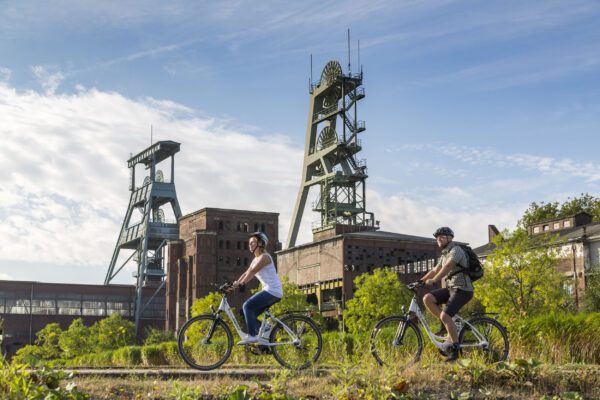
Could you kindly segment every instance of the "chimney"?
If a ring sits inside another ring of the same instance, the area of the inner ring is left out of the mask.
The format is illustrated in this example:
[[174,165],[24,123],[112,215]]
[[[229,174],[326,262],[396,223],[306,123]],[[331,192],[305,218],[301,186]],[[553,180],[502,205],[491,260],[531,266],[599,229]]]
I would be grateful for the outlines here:
[[491,243],[493,238],[499,234],[499,232],[495,225],[488,225],[488,242],[490,242]]

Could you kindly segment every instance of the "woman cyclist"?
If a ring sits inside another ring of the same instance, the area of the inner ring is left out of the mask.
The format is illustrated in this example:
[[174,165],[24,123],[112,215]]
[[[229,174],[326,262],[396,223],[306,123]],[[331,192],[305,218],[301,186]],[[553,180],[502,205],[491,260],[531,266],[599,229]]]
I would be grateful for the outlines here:
[[250,252],[254,254],[254,258],[247,270],[233,283],[234,289],[244,285],[248,282],[255,276],[260,282],[262,287],[260,291],[248,299],[243,305],[243,310],[248,332],[246,337],[237,344],[249,344],[254,343],[263,344],[268,343],[268,340],[257,336],[260,327],[260,323],[257,317],[283,297],[283,290],[281,282],[277,274],[273,260],[270,254],[266,252],[266,247],[268,243],[268,238],[266,234],[262,232],[255,232],[250,234],[249,245]]

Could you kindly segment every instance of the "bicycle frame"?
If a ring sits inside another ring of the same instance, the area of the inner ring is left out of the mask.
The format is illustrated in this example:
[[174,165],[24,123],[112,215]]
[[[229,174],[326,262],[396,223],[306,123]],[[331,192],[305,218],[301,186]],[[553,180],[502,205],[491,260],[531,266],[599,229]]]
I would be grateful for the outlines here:
[[[423,326],[430,340],[438,349],[442,350],[444,342],[446,338],[442,336],[435,335],[431,330],[418,304],[415,293],[411,301],[408,311],[405,316],[408,320],[411,314],[416,315],[418,319]],[[452,318],[458,320],[462,327],[469,326],[474,335],[476,336],[480,343],[465,345],[461,343],[460,348],[469,347],[487,347],[489,344],[486,339],[476,328],[458,314]],[[399,337],[403,337],[404,332],[401,332]]]
[[[300,341],[296,334],[284,323],[280,319],[270,314],[267,309],[264,313],[263,322],[258,333],[261,334],[264,328],[264,324],[267,319],[271,319],[277,323],[281,324],[285,331],[291,336],[292,340],[291,342],[264,343],[260,345],[269,346],[296,345],[300,343]],[[228,303],[226,296],[222,296],[221,302],[216,312],[213,311],[216,318],[220,318],[220,312],[224,312],[229,318],[233,324],[236,331],[239,337],[243,338],[246,334],[240,326],[231,308]],[[209,333],[208,337],[212,336],[214,324]]]

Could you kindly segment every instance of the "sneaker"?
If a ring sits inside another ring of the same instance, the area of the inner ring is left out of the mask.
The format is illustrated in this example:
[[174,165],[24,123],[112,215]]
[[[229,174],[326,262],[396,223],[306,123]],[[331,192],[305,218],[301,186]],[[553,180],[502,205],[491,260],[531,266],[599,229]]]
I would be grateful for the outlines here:
[[269,343],[268,340],[263,339],[265,338],[254,336],[248,335],[242,340],[236,344],[240,345],[255,344],[260,344],[264,345]]
[[443,323],[440,323],[440,327],[436,333],[434,334],[438,336],[443,336],[447,334],[447,331]]
[[448,336],[442,344],[440,349],[439,347],[438,349],[439,353],[444,356],[448,356],[448,351],[452,344],[451,338]]
[[453,362],[458,359],[459,355],[459,345],[455,343],[454,343],[447,349],[448,356],[445,361],[448,362]]

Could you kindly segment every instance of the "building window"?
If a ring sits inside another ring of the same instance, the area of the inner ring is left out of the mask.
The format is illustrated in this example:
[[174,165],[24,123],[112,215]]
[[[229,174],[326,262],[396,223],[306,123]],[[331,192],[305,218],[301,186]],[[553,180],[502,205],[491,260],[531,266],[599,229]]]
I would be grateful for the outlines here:
[[261,224],[261,232],[265,232],[265,224]]
[[541,227],[537,226],[533,228],[533,233],[538,233],[540,232],[540,228]]
[[230,242],[228,239],[226,242],[226,249],[230,249]]
[[254,232],[258,231],[258,227],[259,227],[258,223],[255,223],[254,226]]
[[223,221],[219,221],[218,225],[218,229],[222,230],[224,226]]
[[243,244],[239,241],[237,241],[237,249],[240,250],[241,250],[241,244]]
[[545,224],[547,225],[543,225],[543,231],[549,231],[550,227],[549,229],[549,225]]
[[244,231],[247,232],[248,232],[248,224],[246,223],[244,223]]
[[241,258],[239,257],[237,257],[236,264],[237,266],[241,266]]
[[240,223],[238,223],[237,227],[237,231],[241,231],[242,229],[242,224]]
[[560,224],[559,222],[555,222],[553,225],[553,229],[556,230],[560,229]]
[[219,240],[218,245],[221,250],[223,247],[223,240]]
[[563,226],[566,228],[571,226],[571,222],[570,220],[566,220],[565,222],[564,220]]

